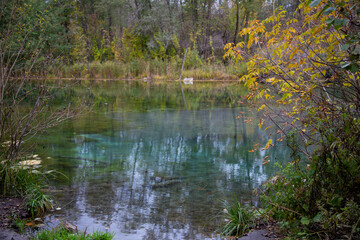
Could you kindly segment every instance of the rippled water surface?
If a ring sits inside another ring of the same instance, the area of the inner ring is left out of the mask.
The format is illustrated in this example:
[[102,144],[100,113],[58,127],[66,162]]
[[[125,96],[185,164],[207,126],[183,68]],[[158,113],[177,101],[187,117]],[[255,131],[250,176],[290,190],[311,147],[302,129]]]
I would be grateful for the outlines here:
[[288,155],[286,148],[280,146],[270,153],[265,151],[250,152],[256,143],[265,144],[269,134],[260,130],[256,124],[244,124],[244,118],[237,118],[248,109],[237,104],[235,91],[229,101],[229,93],[219,91],[216,102],[213,97],[203,97],[210,86],[199,92],[193,90],[196,86],[186,87],[185,97],[190,109],[185,109],[177,87],[169,88],[138,84],[118,83],[83,86],[87,95],[96,105],[93,111],[52,130],[40,141],[43,157],[50,157],[46,162],[46,168],[54,169],[65,174],[67,178],[60,176],[54,183],[56,187],[55,196],[61,209],[47,217],[48,225],[55,224],[63,219],[88,232],[98,230],[114,232],[116,239],[193,239],[218,238],[214,232],[221,221],[220,215],[223,201],[232,201],[236,198],[245,202],[255,202],[251,192],[276,171],[273,164],[262,165],[262,159],[269,154],[271,161],[284,161]]

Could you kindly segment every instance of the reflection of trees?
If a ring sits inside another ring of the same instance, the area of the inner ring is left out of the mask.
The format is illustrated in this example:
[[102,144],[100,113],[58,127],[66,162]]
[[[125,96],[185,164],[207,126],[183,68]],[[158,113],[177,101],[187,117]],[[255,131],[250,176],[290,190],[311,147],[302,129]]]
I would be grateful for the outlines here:
[[[107,163],[106,166],[98,167],[96,163],[77,162],[78,166],[84,167],[71,169],[74,182],[71,188],[75,189],[74,194],[65,197],[76,199],[76,203],[69,205],[68,213],[81,212],[82,218],[74,218],[81,222],[84,217],[106,224],[112,223],[113,231],[132,233],[139,230],[141,225],[145,227],[148,239],[164,239],[189,238],[194,239],[206,222],[209,229],[214,227],[208,219],[218,214],[221,199],[233,200],[235,196],[240,200],[250,200],[251,190],[256,187],[272,173],[267,166],[262,166],[262,153],[249,153],[255,144],[266,139],[266,134],[258,130],[257,126],[247,126],[239,119],[233,118],[234,114],[231,109],[215,109],[211,110],[187,111],[155,111],[142,113],[112,112],[105,115],[94,115],[91,119],[93,125],[99,124],[101,128],[106,134],[97,133],[89,129],[90,134],[77,134],[75,139],[79,139],[73,147],[68,149],[71,154]],[[155,183],[155,177],[166,179],[174,178],[182,182],[160,188],[151,188]],[[74,126],[73,132],[82,132]],[[83,178],[79,176],[84,176],[85,181],[78,182]]]

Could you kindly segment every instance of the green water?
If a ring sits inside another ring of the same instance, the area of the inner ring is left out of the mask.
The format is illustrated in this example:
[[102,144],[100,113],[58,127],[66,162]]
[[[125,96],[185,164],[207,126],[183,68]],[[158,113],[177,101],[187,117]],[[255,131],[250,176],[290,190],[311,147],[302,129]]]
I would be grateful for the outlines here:
[[[74,88],[73,92],[81,92],[84,98],[95,104],[94,110],[47,132],[39,141],[39,151],[43,158],[47,169],[54,169],[65,174],[67,178],[61,176],[52,182],[56,186],[55,197],[62,210],[52,213],[45,221],[50,227],[63,219],[88,232],[98,230],[114,232],[116,239],[215,239],[219,237],[214,233],[221,221],[222,201],[231,201],[235,199],[256,204],[256,200],[251,191],[276,172],[273,161],[287,161],[289,153],[285,147],[279,146],[270,153],[265,151],[249,152],[256,143],[265,144],[269,134],[259,130],[256,124],[245,124],[242,118],[237,118],[241,112],[247,112],[247,108],[236,103],[244,91],[237,85],[225,86],[203,85],[185,86],[185,98],[190,109],[186,109],[178,85],[152,85],[141,83],[112,82],[95,84],[90,82]],[[262,158],[270,154],[271,164],[262,165]]]

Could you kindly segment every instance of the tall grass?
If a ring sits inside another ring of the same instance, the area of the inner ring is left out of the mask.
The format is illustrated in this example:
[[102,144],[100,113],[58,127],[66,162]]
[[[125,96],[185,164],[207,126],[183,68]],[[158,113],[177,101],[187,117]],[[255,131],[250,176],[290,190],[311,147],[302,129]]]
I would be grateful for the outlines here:
[[45,186],[46,173],[36,170],[32,167],[24,166],[19,165],[18,161],[11,162],[7,161],[1,161],[0,166],[0,194],[7,196],[21,197],[23,198],[28,211],[34,217],[43,215],[46,211],[51,209],[52,205],[52,198],[43,191],[46,185]]
[[[107,61],[102,63],[98,62],[84,63],[76,63],[72,65],[64,65],[53,71],[53,77],[72,78],[99,79],[143,79],[143,78],[159,80],[175,80],[179,78],[182,61],[180,58],[173,58],[168,60],[154,59],[149,60],[139,59],[135,59],[129,62],[111,61]],[[221,63],[204,63],[185,68],[182,74],[183,77],[191,77],[197,80],[237,80],[242,75],[246,73],[246,63],[232,63],[226,66]]]
[[227,222],[222,226],[221,230],[221,234],[225,236],[241,236],[249,229],[254,227],[256,223],[256,219],[257,217],[255,211],[251,207],[247,205],[242,205],[240,202],[236,201],[232,204],[225,202],[224,207],[225,218]]
[[50,230],[45,230],[33,237],[32,240],[109,240],[113,239],[114,235],[114,234],[107,232],[101,232],[97,231],[92,234],[88,234],[79,232],[72,232],[63,227],[59,227],[61,228]]
[[52,205],[52,197],[44,192],[43,189],[44,185],[40,184],[32,183],[31,185],[27,186],[27,188],[25,198],[26,202],[27,210],[31,213],[32,217],[44,215],[47,211],[51,209]]

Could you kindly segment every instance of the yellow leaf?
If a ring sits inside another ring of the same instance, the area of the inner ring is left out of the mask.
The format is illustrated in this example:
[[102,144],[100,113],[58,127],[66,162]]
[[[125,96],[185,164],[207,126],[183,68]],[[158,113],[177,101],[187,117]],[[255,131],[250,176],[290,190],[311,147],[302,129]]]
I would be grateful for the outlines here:
[[259,125],[259,130],[260,130],[263,124],[263,119],[260,119],[260,121],[258,125]]
[[265,131],[268,129],[273,127],[271,126],[273,125],[271,125],[267,127],[266,126]]
[[265,106],[265,104],[262,105],[262,106],[258,108],[258,111],[261,111]]

